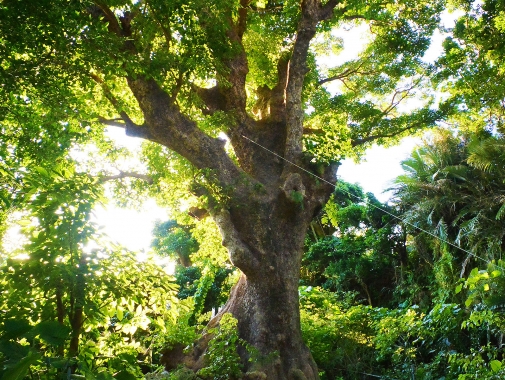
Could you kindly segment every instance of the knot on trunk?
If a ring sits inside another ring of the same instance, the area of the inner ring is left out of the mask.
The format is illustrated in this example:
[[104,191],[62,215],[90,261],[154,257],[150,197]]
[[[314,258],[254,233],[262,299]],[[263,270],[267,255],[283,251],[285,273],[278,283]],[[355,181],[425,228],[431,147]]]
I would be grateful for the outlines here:
[[305,196],[305,187],[303,183],[301,175],[297,173],[290,173],[287,177],[283,185],[282,184],[282,189],[288,200],[295,203],[302,203]]

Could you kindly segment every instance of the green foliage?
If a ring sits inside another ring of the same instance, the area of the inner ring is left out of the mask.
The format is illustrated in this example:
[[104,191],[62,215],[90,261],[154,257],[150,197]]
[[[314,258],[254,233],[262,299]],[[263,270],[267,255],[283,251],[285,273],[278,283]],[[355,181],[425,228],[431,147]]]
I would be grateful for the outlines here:
[[[479,265],[484,261],[489,261],[501,257],[503,240],[505,232],[499,218],[502,205],[501,194],[504,190],[502,181],[496,181],[496,177],[501,169],[501,155],[496,155],[491,160],[484,152],[486,146],[496,146],[501,139],[484,132],[454,136],[447,131],[441,131],[415,151],[403,164],[406,174],[397,178],[395,190],[396,202],[408,224],[404,228],[412,236],[411,255],[419,255],[420,269],[424,266],[426,274],[431,272],[430,266],[435,266],[432,291],[438,294],[441,300],[447,300],[459,277],[465,274],[469,265]],[[434,235],[425,234],[416,228],[429,232]]]
[[151,244],[157,254],[161,256],[168,256],[174,260],[179,264],[187,267],[191,265],[191,254],[198,250],[198,243],[191,233],[191,226],[179,225],[175,220],[171,220],[164,222],[157,222],[153,230],[153,234],[154,238]]
[[[473,379],[482,378],[497,379],[503,376],[503,307],[504,303],[503,262],[492,258],[502,257],[503,227],[500,223],[502,186],[501,173],[503,167],[501,150],[502,138],[485,133],[466,134],[461,137],[442,132],[432,141],[419,148],[404,163],[405,175],[399,178],[394,206],[380,204],[358,187],[341,182],[332,198],[308,235],[302,270],[302,283],[320,285],[335,292],[309,287],[300,289],[302,325],[304,337],[317,362],[323,379],[343,378],[354,379],[370,376],[388,379]],[[364,298],[349,284],[356,278],[376,289],[375,274],[377,268],[382,277],[390,270],[397,280],[388,286],[394,294],[392,302],[381,304],[391,309],[356,306]],[[385,216],[381,211],[365,204],[367,197],[369,203],[405,218],[409,225]],[[474,268],[467,278],[462,278],[471,263],[481,263],[482,259],[489,261],[486,269]],[[444,242],[440,238],[479,254],[479,259]],[[413,227],[418,226],[434,234],[428,236]],[[391,245],[392,239],[405,245]]]
[[[104,199],[98,166],[89,166],[85,175],[68,158],[73,146],[93,142],[109,160],[121,160],[124,155],[104,140],[102,122],[152,131],[130,84],[140,78],[146,83],[156,84],[155,100],[167,98],[160,125],[195,125],[208,135],[197,135],[209,143],[225,131],[239,150],[242,131],[279,131],[285,141],[285,113],[269,114],[276,104],[264,104],[265,116],[255,111],[263,97],[282,82],[283,67],[291,60],[301,14],[300,1],[266,2],[179,0],[68,2],[57,0],[26,1],[2,0],[0,4],[0,234],[5,231],[8,216],[21,209],[23,232],[29,242],[22,250],[0,258],[0,374],[4,379],[82,377],[102,379],[142,377],[141,365],[152,366],[151,348],[191,343],[198,335],[193,325],[203,312],[221,305],[232,281],[227,254],[215,225],[207,218],[194,225],[177,211],[194,206],[229,207],[231,189],[218,183],[218,173],[202,164],[195,170],[193,153],[204,148],[185,128],[175,128],[164,137],[159,128],[151,139],[184,145],[185,158],[157,144],[144,144],[142,155],[153,185],[127,180],[114,192],[119,203],[131,204],[136,195],[148,191],[170,207],[176,220],[159,225],[156,231],[155,250],[178,260],[179,303],[173,278],[150,259],[140,262],[133,253],[106,242],[90,219],[91,208]],[[452,1],[465,12],[444,44],[444,55],[432,66],[422,61],[445,5],[445,1],[354,1],[340,2],[330,16],[315,27],[316,36],[309,49],[306,72],[298,106],[305,109],[305,154],[321,174],[325,165],[349,157],[357,158],[373,143],[388,145],[405,135],[435,125],[447,117],[466,133],[456,137],[443,132],[404,162],[406,174],[398,179],[394,206],[384,205],[356,186],[340,183],[307,243],[302,282],[323,287],[300,290],[304,333],[325,378],[376,376],[384,378],[503,378],[503,311],[504,181],[503,128],[505,12],[503,1]],[[242,376],[236,345],[247,345],[239,339],[234,319],[225,315],[208,346],[208,365],[199,375],[216,379]],[[368,43],[358,57],[325,67],[318,58],[330,51],[341,55],[344,42],[333,34],[335,28],[350,28],[366,24]],[[218,83],[215,106],[198,94]],[[467,279],[462,278],[476,262],[473,252],[489,263],[485,270],[473,269]],[[446,93],[437,106],[428,79]],[[410,225],[398,223],[372,205],[402,216]],[[230,159],[240,165],[250,153],[240,156],[227,146]],[[419,104],[399,106],[418,94]],[[241,13],[248,11],[247,20],[235,25]],[[373,309],[370,305],[395,306],[399,309]],[[301,193],[293,192],[292,199],[301,204]],[[244,78],[233,78],[233,70],[244,72]],[[195,376],[180,369],[178,378]],[[154,105],[154,99],[143,106],[144,113]],[[420,227],[433,235],[418,232],[412,226]],[[466,298],[466,311],[458,305]],[[291,106],[290,99],[276,102]],[[365,300],[370,306],[352,304]]]
[[336,294],[318,288],[302,287],[300,291],[301,318],[303,337],[310,349],[318,366],[322,379],[333,379],[343,376],[348,379],[360,378],[358,373],[365,372],[371,373],[374,365],[373,358],[372,333],[370,322],[370,307],[358,306],[348,309],[349,305],[341,305]]
[[504,75],[503,68],[505,48],[503,41],[504,32],[503,27],[503,16],[505,9],[501,1],[490,0],[479,3],[471,2],[456,2],[464,10],[464,14],[459,18],[450,36],[446,40],[444,44],[444,53],[437,63],[439,71],[436,77],[441,88],[450,95],[448,102],[453,108],[456,120],[466,119],[471,121],[460,126],[465,129],[476,132],[482,129],[495,130],[503,134],[503,96],[505,92],[505,88],[501,79]]
[[467,307],[474,305],[486,306],[488,308],[499,311],[504,309],[505,305],[505,295],[503,291],[504,281],[505,262],[502,260],[498,260],[498,262],[491,261],[485,270],[480,270],[477,268],[472,269],[467,279],[464,281],[457,287],[456,291],[460,291],[464,288],[469,290],[467,293],[468,297],[465,303]]
[[302,192],[296,191],[294,191],[294,190],[290,192],[290,199],[295,203],[301,205],[302,208],[303,206],[304,195]]
[[5,285],[0,292],[0,306],[3,311],[0,320],[2,334],[0,338],[0,371],[7,377],[23,379],[28,371],[39,378],[54,379],[67,373],[89,376],[94,374],[103,379],[116,378],[138,378],[141,374],[140,365],[152,365],[151,358],[143,356],[152,338],[150,334],[165,330],[167,321],[176,319],[177,287],[163,269],[151,261],[139,262],[135,254],[113,245],[100,236],[89,217],[93,204],[102,199],[101,188],[95,179],[74,172],[71,165],[48,170],[41,168],[24,176],[21,193],[24,197],[25,208],[30,212],[22,222],[23,232],[30,241],[21,252],[26,256],[8,257],[1,265],[1,282]]
[[504,330],[502,320],[491,312],[484,313],[476,311],[469,314],[457,304],[438,304],[426,313],[421,312],[419,307],[392,309],[352,306],[341,301],[333,294],[317,288],[301,288],[302,330],[306,341],[313,354],[321,372],[322,379],[333,379],[341,377],[347,379],[361,379],[363,375],[391,379],[409,379],[413,378],[430,379],[475,379],[480,378],[499,379],[503,372],[500,337]]
[[240,342],[237,330],[237,320],[230,314],[224,314],[220,321],[219,327],[207,331],[208,334],[214,334],[208,345],[205,358],[206,358],[207,365],[198,372],[198,375],[206,379],[237,379],[241,377],[242,371],[242,365],[237,350],[237,346]]
[[385,212],[395,212],[389,205],[380,203],[371,193],[365,195],[360,186],[339,181],[331,198],[325,207],[324,212],[317,223],[326,236],[320,237],[316,235],[307,241],[306,250],[302,262],[302,283],[306,285],[320,286],[327,290],[357,292],[362,300],[373,306],[387,306],[393,299],[393,292],[399,281],[395,281],[396,272],[403,265],[405,245],[403,232],[396,219]]
[[[229,277],[233,271],[228,265],[226,257],[220,255],[223,250],[221,245],[216,238],[215,225],[201,221],[194,224],[184,225],[173,220],[162,223],[158,222],[153,231],[154,237],[152,245],[156,253],[162,256],[168,256],[174,259],[178,263],[175,268],[175,281],[179,286],[178,298],[183,299],[193,297],[193,315],[190,320],[194,325],[199,315],[217,309],[224,304],[227,299],[233,280]],[[196,262],[192,264],[193,256]]]

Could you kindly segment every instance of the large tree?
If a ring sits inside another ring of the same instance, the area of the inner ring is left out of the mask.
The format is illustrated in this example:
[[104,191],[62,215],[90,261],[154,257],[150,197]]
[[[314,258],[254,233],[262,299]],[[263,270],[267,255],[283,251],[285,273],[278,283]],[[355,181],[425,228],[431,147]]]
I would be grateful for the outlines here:
[[[217,324],[222,313],[231,312],[238,320],[239,336],[265,356],[277,352],[278,359],[250,364],[245,351],[241,353],[245,368],[270,379],[318,379],[316,366],[301,337],[298,298],[298,284],[304,237],[312,218],[332,194],[338,161],[344,156],[357,156],[372,142],[385,143],[435,123],[442,115],[427,103],[408,114],[397,109],[400,102],[412,96],[427,77],[421,58],[428,47],[444,2],[401,0],[371,1],[305,0],[301,1],[197,0],[184,1],[74,0],[42,0],[35,2],[4,0],[0,3],[0,53],[2,153],[12,162],[25,151],[38,158],[37,148],[63,151],[74,142],[102,139],[103,125],[123,127],[127,135],[152,141],[150,152],[159,152],[151,170],[163,165],[163,156],[194,167],[190,189],[217,224],[233,264],[243,272],[226,305],[211,324]],[[330,52],[337,54],[343,43],[332,31],[348,29],[359,24],[368,24],[368,42],[359,57],[334,65]],[[316,56],[326,56],[327,68]],[[218,135],[224,131],[231,146]],[[179,171],[171,167],[171,176]]]

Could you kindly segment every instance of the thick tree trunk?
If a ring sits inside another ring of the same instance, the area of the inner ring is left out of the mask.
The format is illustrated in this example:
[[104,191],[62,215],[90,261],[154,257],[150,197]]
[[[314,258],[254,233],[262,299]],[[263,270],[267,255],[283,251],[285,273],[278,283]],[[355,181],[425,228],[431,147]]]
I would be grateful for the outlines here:
[[248,279],[244,274],[234,288],[227,304],[211,323],[216,323],[224,313],[231,313],[238,321],[239,336],[259,351],[260,355],[272,359],[258,362],[248,362],[248,352],[241,352],[246,372],[264,373],[267,379],[318,379],[317,367],[308,349],[302,340],[300,326],[300,317],[298,301],[298,285],[295,281],[298,277],[290,278],[287,273],[272,275],[265,273],[264,279]]
[[[257,360],[249,361],[249,353],[241,347],[239,351],[246,375],[244,379],[318,379],[317,367],[307,347],[304,343],[301,334],[298,288],[304,239],[315,209],[320,202],[314,196],[320,189],[325,198],[329,193],[328,188],[320,185],[316,185],[306,177],[303,182],[308,183],[307,189],[298,187],[302,181],[300,174],[294,174],[301,182],[287,178],[282,186],[273,186],[265,197],[259,196],[253,201],[249,196],[247,207],[232,207],[227,211],[220,211],[213,215],[222,233],[223,243],[229,250],[231,261],[244,272],[232,291],[229,300],[220,312],[210,323],[209,327],[216,327],[224,313],[231,313],[238,321],[239,337],[255,348],[265,360]],[[205,350],[210,336],[199,342],[187,364],[197,371],[205,365]],[[302,191],[306,191],[304,199],[298,202],[289,198],[291,192],[297,190],[293,186]]]
[[[231,313],[238,321],[238,329],[239,337],[244,340],[258,351],[260,357],[254,357],[254,361],[249,361],[249,352],[243,348],[239,349],[245,374],[245,379],[272,379],[285,380],[318,379],[317,367],[308,348],[304,343],[301,334],[298,295],[298,271],[286,270],[274,271],[266,268],[262,275],[250,278],[243,274],[232,290],[229,300],[217,316],[209,323],[209,327],[216,327],[224,313]],[[209,337],[204,337],[187,362],[195,371],[206,365],[205,352]]]

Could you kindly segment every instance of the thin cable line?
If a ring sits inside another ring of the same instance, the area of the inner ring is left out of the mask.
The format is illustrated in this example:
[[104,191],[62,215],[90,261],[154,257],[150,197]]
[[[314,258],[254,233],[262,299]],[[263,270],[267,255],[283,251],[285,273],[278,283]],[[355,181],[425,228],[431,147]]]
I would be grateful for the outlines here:
[[[345,193],[363,202],[368,205],[373,207],[393,217],[410,226],[431,236],[440,241],[445,243],[470,255],[478,259],[484,261],[487,265],[491,262],[477,255],[472,252],[467,250],[436,235],[435,234],[415,225],[412,223],[384,209],[369,202],[368,201],[342,189],[341,190]],[[336,189],[336,185],[321,177],[298,165],[292,162],[267,148],[256,142],[246,136],[242,135],[243,138],[258,146],[279,158],[303,171],[316,178],[332,186]],[[505,269],[495,264],[496,267],[501,269],[505,271]]]

